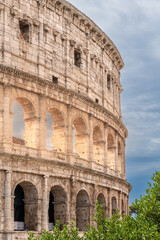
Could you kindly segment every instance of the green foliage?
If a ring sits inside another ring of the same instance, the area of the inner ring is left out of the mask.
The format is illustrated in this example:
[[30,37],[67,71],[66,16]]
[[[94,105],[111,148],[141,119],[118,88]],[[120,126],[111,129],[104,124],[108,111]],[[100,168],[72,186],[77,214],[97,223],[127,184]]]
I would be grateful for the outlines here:
[[126,216],[122,218],[117,209],[116,213],[110,218],[103,218],[103,211],[102,206],[97,203],[97,211],[95,215],[94,220],[97,227],[89,226],[83,237],[79,237],[77,228],[75,228],[73,222],[70,228],[66,226],[64,226],[63,230],[60,230],[60,223],[58,222],[54,227],[52,232],[44,231],[40,237],[34,237],[33,232],[29,233],[28,240],[160,240],[160,172],[156,172],[152,178],[153,182],[153,186],[149,185],[145,195],[140,197],[140,200],[136,200],[134,204],[132,204],[132,208],[136,209],[137,215],[136,219],[131,216]]

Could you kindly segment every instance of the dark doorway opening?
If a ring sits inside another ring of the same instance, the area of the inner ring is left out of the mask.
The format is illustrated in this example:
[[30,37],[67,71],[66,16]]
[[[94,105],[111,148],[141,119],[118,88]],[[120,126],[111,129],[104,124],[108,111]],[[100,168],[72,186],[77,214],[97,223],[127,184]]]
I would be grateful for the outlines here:
[[15,195],[14,202],[14,222],[15,226],[14,229],[17,230],[24,230],[24,192],[21,186],[19,185],[18,184],[14,192],[14,197]]
[[55,226],[54,215],[54,197],[52,193],[53,192],[50,192],[49,203],[49,231],[52,231],[53,229],[54,224]]

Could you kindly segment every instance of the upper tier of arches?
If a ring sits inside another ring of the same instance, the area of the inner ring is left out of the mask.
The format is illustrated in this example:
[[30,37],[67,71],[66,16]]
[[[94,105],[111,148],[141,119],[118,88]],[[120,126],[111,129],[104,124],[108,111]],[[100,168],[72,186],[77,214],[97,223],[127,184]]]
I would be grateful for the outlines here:
[[[93,162],[94,168],[103,170],[104,172],[105,167],[118,172],[123,176],[125,173],[125,158],[124,151],[125,153],[124,139],[111,127],[106,127],[106,123],[96,120],[94,117],[63,104],[57,103],[54,101],[48,104],[44,99],[45,104],[44,104],[42,113],[40,114],[35,102],[26,96],[20,97],[20,95],[11,99],[10,104],[10,124],[11,122],[10,131],[10,138],[14,144],[37,149],[41,146],[44,149],[54,152],[75,156],[75,158],[83,159],[89,162],[89,168]],[[40,131],[43,137],[39,138]],[[50,118],[46,116],[49,114]],[[82,164],[86,167],[85,163]]]
[[[48,1],[44,5],[39,1],[32,0],[28,5],[28,0],[15,0],[13,5],[11,0],[1,9],[0,14],[2,17],[2,25],[7,26],[8,30],[3,32],[4,28],[0,28],[0,42],[7,46],[7,51],[0,63],[28,73],[33,74],[48,81],[66,88],[91,99],[96,103],[102,106],[121,119],[121,110],[120,95],[122,91],[122,87],[120,81],[120,70],[123,66],[123,62],[117,49],[111,40],[107,37],[105,33],[96,26],[89,18],[79,11],[66,1]],[[5,39],[11,39],[15,40],[4,43]],[[8,53],[10,56],[10,60],[8,60]],[[40,14],[43,18],[39,18]]]

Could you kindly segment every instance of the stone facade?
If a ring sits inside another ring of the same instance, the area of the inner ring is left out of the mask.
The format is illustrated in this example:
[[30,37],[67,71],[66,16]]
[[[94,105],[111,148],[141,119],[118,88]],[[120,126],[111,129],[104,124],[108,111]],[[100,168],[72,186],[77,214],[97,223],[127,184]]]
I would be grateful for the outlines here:
[[[0,0],[0,184],[0,239],[25,239],[28,230],[32,230],[39,234],[44,229],[51,229],[56,220],[60,220],[61,226],[66,223],[70,224],[73,219],[81,231],[85,230],[87,222],[92,224],[97,198],[103,206],[105,213],[110,216],[118,207],[122,215],[128,214],[128,202],[131,185],[126,181],[125,162],[125,140],[128,134],[127,130],[122,122],[120,96],[122,89],[120,81],[120,71],[123,67],[123,62],[117,49],[111,40],[86,16],[64,0]],[[24,112],[25,129],[22,140],[13,136],[13,105],[16,100],[22,107]],[[47,130],[46,129],[47,113],[50,113],[53,119],[53,134],[52,139],[53,149],[49,151],[46,147]]]

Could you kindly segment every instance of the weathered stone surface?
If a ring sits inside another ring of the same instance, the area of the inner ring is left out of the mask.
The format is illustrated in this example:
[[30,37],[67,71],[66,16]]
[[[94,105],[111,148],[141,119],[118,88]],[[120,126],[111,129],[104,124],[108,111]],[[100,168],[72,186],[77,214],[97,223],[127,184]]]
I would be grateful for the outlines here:
[[[73,219],[81,230],[85,230],[87,222],[92,221],[95,211],[95,205],[97,198],[101,203],[107,215],[111,216],[117,206],[123,215],[128,213],[128,202],[130,186],[126,179],[125,164],[125,140],[128,134],[122,121],[120,97],[122,90],[120,79],[120,71],[123,66],[123,62],[117,49],[110,39],[86,16],[64,0],[56,1],[14,0],[14,6],[12,0],[0,2],[0,181],[1,185],[0,192],[0,239],[19,240],[26,238],[26,230],[33,230],[38,234],[52,226],[56,219],[60,219],[61,225],[65,223],[70,224]],[[13,105],[16,100],[22,106],[24,113],[25,130],[23,134],[23,140],[13,137]],[[53,119],[53,134],[52,138],[53,150],[47,150],[46,143],[46,118],[48,111]],[[15,212],[20,206],[24,214],[24,231],[16,231],[19,221],[15,219]],[[15,189],[22,192],[21,205],[16,204],[21,195],[15,195]]]

